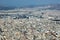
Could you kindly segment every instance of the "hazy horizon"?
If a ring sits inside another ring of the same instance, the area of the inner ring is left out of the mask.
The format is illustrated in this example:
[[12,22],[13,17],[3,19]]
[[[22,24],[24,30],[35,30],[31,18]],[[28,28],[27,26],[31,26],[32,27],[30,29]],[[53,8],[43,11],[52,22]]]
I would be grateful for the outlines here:
[[0,6],[5,6],[18,7],[24,6],[35,5],[40,5],[53,4],[60,4],[60,0],[0,0]]

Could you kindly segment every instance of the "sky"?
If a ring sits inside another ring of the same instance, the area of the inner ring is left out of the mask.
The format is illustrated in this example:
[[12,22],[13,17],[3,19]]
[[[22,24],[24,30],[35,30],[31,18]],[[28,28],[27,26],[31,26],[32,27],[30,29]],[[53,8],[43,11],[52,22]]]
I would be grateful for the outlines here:
[[18,7],[31,5],[38,5],[51,4],[60,4],[60,0],[0,0],[0,6],[11,6]]

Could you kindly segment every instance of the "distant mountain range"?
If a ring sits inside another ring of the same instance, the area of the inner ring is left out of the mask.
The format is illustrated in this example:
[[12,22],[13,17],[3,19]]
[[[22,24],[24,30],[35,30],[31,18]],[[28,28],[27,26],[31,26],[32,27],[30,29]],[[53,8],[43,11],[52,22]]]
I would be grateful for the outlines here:
[[46,9],[48,9],[55,10],[53,9],[57,10],[60,10],[60,4],[52,4],[54,5],[49,5],[50,7]]
[[21,7],[10,7],[0,6],[0,10],[11,10],[19,8],[29,8],[40,7],[47,7],[42,9],[45,10],[43,9],[47,10],[45,9],[56,10],[60,10],[60,4],[49,4],[47,5],[32,5]]
[[11,10],[17,8],[15,7],[10,7],[0,6],[0,10]]

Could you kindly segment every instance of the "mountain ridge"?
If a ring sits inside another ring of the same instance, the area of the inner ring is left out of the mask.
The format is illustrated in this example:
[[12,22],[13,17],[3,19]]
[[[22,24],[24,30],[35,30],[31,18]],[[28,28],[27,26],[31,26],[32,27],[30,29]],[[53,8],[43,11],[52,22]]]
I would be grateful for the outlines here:
[[60,10],[60,4],[50,4],[46,5],[32,5],[20,7],[12,7],[0,6],[0,10],[11,10],[19,8],[19,9],[22,8],[29,8],[40,7],[48,7],[45,9],[51,9],[51,10],[55,9],[56,10]]

